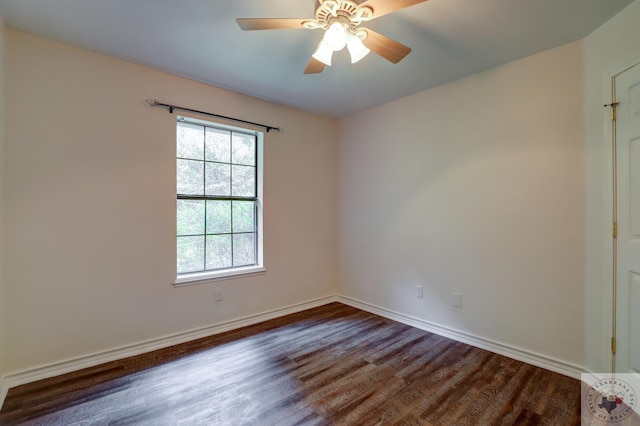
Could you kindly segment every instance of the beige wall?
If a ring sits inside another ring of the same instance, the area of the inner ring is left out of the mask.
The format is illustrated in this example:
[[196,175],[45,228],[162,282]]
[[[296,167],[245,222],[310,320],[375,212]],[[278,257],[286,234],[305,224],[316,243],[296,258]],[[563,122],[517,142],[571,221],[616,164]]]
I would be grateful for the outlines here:
[[[21,33],[7,30],[7,65],[5,165],[5,298],[5,362],[3,372],[8,373],[213,324],[333,294],[337,288],[337,173],[335,121],[330,120]],[[266,133],[264,180],[265,261],[268,272],[264,275],[180,288],[171,287],[175,271],[175,115],[144,104],[148,98],[284,127],[285,133]],[[214,303],[215,288],[223,288],[224,302]]]
[[587,366],[590,371],[609,371],[611,361],[610,348],[612,307],[611,288],[611,226],[612,220],[611,179],[610,126],[609,112],[602,107],[611,100],[610,80],[613,75],[632,63],[640,60],[640,0],[637,0],[585,39],[585,99],[584,108],[586,127],[586,167],[587,185],[586,198],[587,202],[586,243],[586,326],[589,331],[586,344]]
[[[576,42],[352,116],[340,122],[341,283],[344,295],[441,325],[580,366],[584,361],[584,248],[585,198],[583,126],[583,42]],[[463,308],[452,307],[452,292],[462,292]],[[424,285],[424,299],[415,298],[415,285]]]

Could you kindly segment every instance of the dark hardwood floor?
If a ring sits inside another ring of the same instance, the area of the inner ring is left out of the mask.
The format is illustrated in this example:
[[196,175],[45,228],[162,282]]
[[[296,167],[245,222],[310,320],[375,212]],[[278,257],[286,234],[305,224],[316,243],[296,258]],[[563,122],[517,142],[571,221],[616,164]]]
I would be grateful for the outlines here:
[[576,380],[337,303],[324,306],[207,338],[10,389],[0,415],[0,424],[54,425],[434,425],[580,425],[580,382]]

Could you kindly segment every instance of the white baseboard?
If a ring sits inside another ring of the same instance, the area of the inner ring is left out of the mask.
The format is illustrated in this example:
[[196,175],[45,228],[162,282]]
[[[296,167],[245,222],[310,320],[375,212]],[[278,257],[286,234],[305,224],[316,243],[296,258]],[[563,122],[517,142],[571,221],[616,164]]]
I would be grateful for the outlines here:
[[8,374],[0,378],[0,410],[10,388],[72,372],[109,362],[118,360],[206,337],[240,328],[320,306],[337,301],[337,296],[333,295],[317,299],[225,322],[184,332],[166,336],[91,354]]
[[505,356],[580,380],[580,374],[584,371],[581,367],[542,355],[460,331],[404,314],[344,296],[333,295],[217,324],[121,347],[82,356],[13,373],[0,377],[0,409],[9,389],[21,385],[137,355],[255,324],[324,305],[333,302],[338,302],[393,320]]
[[3,375],[0,378],[0,409],[1,409],[8,392],[9,388],[5,379]]
[[582,367],[540,354],[464,332],[384,308],[344,296],[337,296],[337,301],[356,308],[399,322],[449,338],[476,347],[552,371],[580,380],[580,375],[585,371]]

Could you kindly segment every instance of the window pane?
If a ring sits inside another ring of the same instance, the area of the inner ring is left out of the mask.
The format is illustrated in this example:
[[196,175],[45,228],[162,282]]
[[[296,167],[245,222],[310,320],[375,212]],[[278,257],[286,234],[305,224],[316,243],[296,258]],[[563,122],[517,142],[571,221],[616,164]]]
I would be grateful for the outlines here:
[[204,268],[204,236],[198,236],[194,237],[177,237],[177,272],[182,273],[202,271]]
[[233,234],[233,266],[238,266],[251,265],[255,264],[255,234],[251,233],[246,234]]
[[209,269],[227,268],[232,266],[231,235],[215,235],[206,237],[207,251],[206,268]]
[[233,201],[233,232],[237,233],[244,232],[255,232],[255,203],[252,201]]
[[206,195],[211,195],[226,196],[230,195],[231,189],[231,173],[229,164],[210,163],[206,163]]
[[255,136],[239,133],[233,133],[233,140],[232,163],[255,166],[255,156],[256,148],[255,143],[256,139]]
[[208,234],[231,233],[231,201],[226,201],[217,200],[213,201],[207,201],[207,214],[206,212],[207,222],[206,226],[207,230],[206,233]]
[[177,157],[201,160],[203,159],[204,145],[204,127],[198,125],[183,123],[179,122],[177,126]]
[[204,234],[205,205],[204,201],[184,200],[177,200],[177,235],[191,235]]
[[206,128],[206,145],[205,150],[206,160],[229,163],[231,159],[231,132],[212,128]]
[[256,265],[259,250],[257,205],[258,165],[257,151],[261,136],[250,131],[227,129],[223,126],[202,123],[179,117],[176,129],[176,147],[177,159],[176,168],[177,208],[177,263],[178,275]]
[[255,196],[255,167],[240,166],[232,165],[232,196]]
[[204,162],[189,160],[183,160],[177,159],[177,193],[179,194],[202,195],[204,187]]

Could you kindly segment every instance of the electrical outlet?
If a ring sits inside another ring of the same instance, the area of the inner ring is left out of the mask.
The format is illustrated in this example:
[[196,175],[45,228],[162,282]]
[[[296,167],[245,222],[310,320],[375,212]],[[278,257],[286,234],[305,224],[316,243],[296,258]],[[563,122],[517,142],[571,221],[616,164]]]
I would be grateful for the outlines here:
[[223,300],[223,296],[222,289],[216,289],[214,292],[214,297],[216,302],[220,302]]
[[452,295],[452,302],[454,307],[462,307],[462,294],[457,292],[453,292]]
[[416,297],[419,298],[423,298],[423,286],[421,285],[416,285]]

